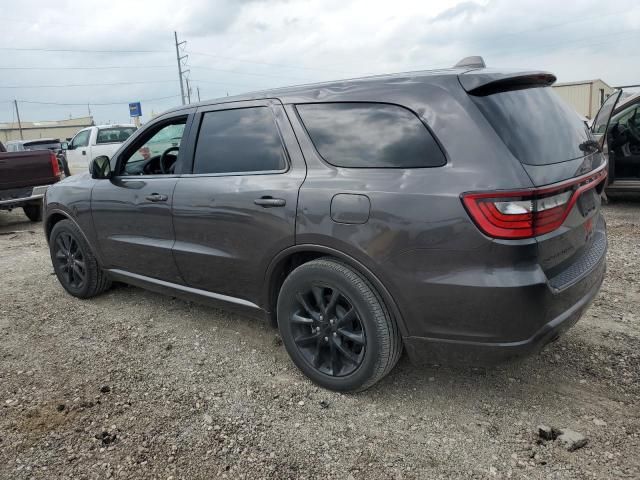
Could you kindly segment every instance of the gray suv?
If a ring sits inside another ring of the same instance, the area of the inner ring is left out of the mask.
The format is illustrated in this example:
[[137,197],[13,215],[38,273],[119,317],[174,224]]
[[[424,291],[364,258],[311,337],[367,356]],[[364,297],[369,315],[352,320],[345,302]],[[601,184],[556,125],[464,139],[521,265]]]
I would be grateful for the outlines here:
[[[94,297],[118,281],[185,298],[231,307],[276,323],[291,360],[313,381],[334,391],[358,391],[373,385],[394,367],[404,348],[414,362],[478,364],[499,361],[536,351],[575,323],[599,290],[605,272],[606,232],[599,199],[607,172],[601,149],[579,117],[551,91],[555,76],[545,72],[505,72],[486,69],[480,59],[470,59],[449,70],[413,72],[271,90],[180,107],[160,115],[130,137],[112,158],[96,157],[88,174],[70,177],[49,188],[46,198],[45,229],[57,278],[69,293],[80,298]],[[169,137],[168,148],[157,154],[150,147]]]

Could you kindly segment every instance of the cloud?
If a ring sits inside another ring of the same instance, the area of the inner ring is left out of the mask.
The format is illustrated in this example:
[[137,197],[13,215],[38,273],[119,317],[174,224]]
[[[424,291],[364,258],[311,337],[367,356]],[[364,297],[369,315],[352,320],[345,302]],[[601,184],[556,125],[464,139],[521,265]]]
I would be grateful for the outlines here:
[[433,18],[430,23],[435,23],[441,21],[447,21],[461,19],[466,19],[474,14],[485,10],[484,6],[475,2],[462,2],[444,11]]
[[[143,105],[144,113],[161,111],[180,102],[173,33],[174,29],[186,44],[192,86],[200,88],[202,98],[213,98],[252,90],[371,74],[451,66],[467,55],[482,55],[490,67],[552,70],[561,81],[600,77],[613,85],[639,82],[640,67],[630,46],[639,40],[640,5],[631,0],[621,0],[605,11],[596,0],[566,3],[549,0],[497,0],[453,1],[396,0],[392,2],[365,0],[183,0],[112,0],[100,3],[65,0],[23,0],[19,2],[0,0],[3,13],[0,47],[45,48],[81,50],[106,50],[102,53],[86,52],[2,51],[0,67],[45,67],[49,70],[0,70],[0,86],[23,86],[18,89],[0,88],[0,121],[12,121],[12,99],[66,103],[102,103],[122,100],[123,105],[90,107],[97,121],[128,121],[126,101],[170,96],[174,98]],[[22,115],[27,120],[53,119],[86,114],[87,106],[49,106],[24,103]],[[31,88],[27,86],[120,82],[149,82],[109,87]],[[113,69],[73,70],[69,67],[118,66]],[[151,50],[143,53],[124,53],[117,50]]]

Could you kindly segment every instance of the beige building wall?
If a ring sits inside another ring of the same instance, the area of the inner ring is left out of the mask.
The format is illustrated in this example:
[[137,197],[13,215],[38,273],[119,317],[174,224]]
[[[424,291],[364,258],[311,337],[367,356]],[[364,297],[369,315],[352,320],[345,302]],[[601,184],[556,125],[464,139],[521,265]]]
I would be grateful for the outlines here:
[[568,103],[582,116],[591,119],[596,115],[603,101],[615,90],[600,79],[581,82],[561,83],[553,86],[556,93]]
[[[22,131],[24,140],[33,140],[43,138],[57,138],[63,141],[74,136],[81,129],[94,125],[93,118],[90,116],[56,121],[28,122],[22,122]],[[0,140],[3,144],[10,140],[21,140],[18,122],[12,123],[0,123]]]

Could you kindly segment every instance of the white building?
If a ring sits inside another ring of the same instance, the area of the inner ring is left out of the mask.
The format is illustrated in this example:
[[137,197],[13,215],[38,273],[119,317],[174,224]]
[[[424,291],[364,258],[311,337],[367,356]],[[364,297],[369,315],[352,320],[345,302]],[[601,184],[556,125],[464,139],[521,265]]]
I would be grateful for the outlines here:
[[587,118],[591,119],[596,115],[602,104],[606,99],[615,89],[599,79],[574,82],[562,83],[553,84],[553,89],[568,103],[574,107],[579,114]]

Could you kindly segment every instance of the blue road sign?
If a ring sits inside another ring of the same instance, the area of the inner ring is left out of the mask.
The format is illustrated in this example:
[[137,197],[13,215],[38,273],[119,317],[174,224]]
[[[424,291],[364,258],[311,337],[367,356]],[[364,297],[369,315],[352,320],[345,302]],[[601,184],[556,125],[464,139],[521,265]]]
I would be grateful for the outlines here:
[[129,103],[130,118],[131,117],[138,117],[142,116],[141,106],[141,102],[137,102],[133,103]]

